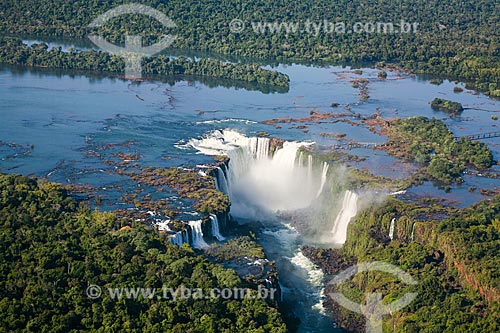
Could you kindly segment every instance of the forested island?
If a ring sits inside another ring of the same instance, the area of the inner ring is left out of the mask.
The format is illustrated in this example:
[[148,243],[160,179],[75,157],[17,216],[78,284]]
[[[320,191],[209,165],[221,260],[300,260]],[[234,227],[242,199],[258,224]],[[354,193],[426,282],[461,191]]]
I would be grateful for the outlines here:
[[[485,0],[466,2],[456,0],[444,1],[379,2],[373,6],[362,6],[347,0],[333,2],[291,1],[281,3],[225,1],[222,5],[219,1],[211,0],[196,4],[178,0],[165,2],[153,0],[140,1],[164,13],[175,22],[178,28],[172,30],[178,37],[172,47],[188,49],[207,50],[225,54],[262,58],[279,59],[285,61],[302,60],[335,63],[370,62],[395,63],[403,66],[414,72],[445,75],[470,82],[470,86],[484,91],[493,96],[500,96],[500,56],[499,52],[500,34],[494,24],[500,20],[500,11],[497,3]],[[1,5],[0,33],[13,34],[85,38],[89,32],[88,24],[99,15],[121,4],[121,1],[92,2],[76,1],[69,3],[62,0],[40,0],[32,1],[6,0]],[[305,22],[309,20],[315,22],[342,22],[349,26],[357,22],[365,22],[369,17],[371,22],[401,22],[418,23],[418,31],[414,33],[364,34],[342,33],[322,33],[315,35],[304,33],[255,33],[250,26],[252,22]],[[160,23],[138,15],[127,15],[109,21],[99,32],[111,42],[124,42],[125,32],[141,33],[150,44],[165,32]],[[230,31],[230,23],[234,18],[246,22],[246,29],[236,34]]]
[[[92,50],[79,52],[66,52],[57,47],[49,50],[47,45],[43,43],[30,46],[23,44],[21,40],[14,38],[0,38],[0,63],[33,67],[70,70],[75,70],[104,73],[122,73],[126,64],[122,57],[99,51]],[[160,55],[155,57],[144,59],[142,70],[144,75],[164,76],[169,75],[187,75],[226,79],[255,83],[265,86],[288,88],[289,79],[287,75],[275,71],[264,69],[257,65],[234,64],[211,59],[205,59],[193,60],[181,57],[175,59]]]
[[[167,237],[142,223],[118,217],[112,213],[93,211],[88,206],[75,202],[60,185],[16,175],[0,175],[0,237],[3,249],[0,254],[0,269],[2,273],[0,297],[1,326],[4,331],[56,332],[113,330],[135,332],[250,332],[287,332],[275,302],[262,299],[188,299],[172,301],[162,298],[112,299],[110,294],[105,292],[105,287],[171,287],[175,289],[182,285],[191,288],[200,288],[207,291],[213,288],[257,288],[253,284],[238,277],[234,271],[212,263],[205,256],[195,253],[190,246],[179,247],[171,243]],[[84,293],[89,284],[101,286],[103,290],[102,297],[93,300]]]
[[436,110],[440,110],[449,114],[455,116],[462,112],[464,110],[462,104],[455,102],[439,98],[435,98],[431,103],[431,107]]
[[[0,5],[0,62],[4,79],[0,96],[4,121],[0,133],[0,297],[0,332],[245,332],[258,333],[311,332],[325,322],[310,324],[300,311],[327,321],[328,328],[362,332],[366,327],[365,318],[336,304],[328,294],[338,291],[356,303],[364,304],[367,293],[381,293],[386,305],[413,291],[419,296],[406,307],[383,317],[384,333],[500,332],[500,196],[497,141],[500,88],[500,6],[494,1],[394,1],[363,3],[348,1],[224,1],[146,0],[141,2],[167,15],[178,27],[167,29],[152,18],[126,13],[95,29],[87,26],[97,17],[124,1],[4,0]],[[166,56],[167,52],[143,60],[141,83],[110,79],[103,84],[71,73],[100,77],[123,77],[125,62],[120,56],[96,50],[64,50],[39,41],[57,37],[83,39],[92,32],[121,47],[127,35],[140,35],[147,46],[169,33],[177,36],[171,48],[201,52],[203,57]],[[352,24],[365,21],[419,24],[414,33],[256,32],[254,22],[327,22]],[[176,287],[185,286],[209,292],[215,288],[246,288],[250,292],[241,299],[209,298],[168,300],[157,298],[113,299],[106,287]],[[330,283],[333,277],[355,264],[371,261],[390,262],[415,278],[417,285],[407,285],[394,276],[378,272],[359,273],[338,286]],[[276,299],[253,299],[260,288],[276,289]],[[88,294],[89,286],[100,285],[105,293],[95,298]],[[243,21],[243,30],[230,30],[234,19]],[[296,80],[292,86],[288,75],[273,69],[277,66]],[[424,97],[412,94],[421,87]],[[218,78],[230,83],[219,86]]]
[[412,117],[401,119],[394,119],[390,121],[379,120],[374,122],[381,125],[380,133],[388,136],[388,142],[378,147],[399,158],[407,159],[423,165],[423,174],[430,180],[435,180],[445,184],[461,181],[461,176],[467,166],[481,170],[490,168],[494,164],[493,154],[486,144],[463,137],[456,139],[452,133],[443,122],[434,118],[430,119],[423,117]]

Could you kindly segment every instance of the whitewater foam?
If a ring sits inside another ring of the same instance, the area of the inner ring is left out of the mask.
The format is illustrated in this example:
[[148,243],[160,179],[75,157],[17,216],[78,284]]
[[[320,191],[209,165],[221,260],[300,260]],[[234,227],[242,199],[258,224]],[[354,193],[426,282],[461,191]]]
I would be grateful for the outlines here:
[[226,177],[222,177],[222,171],[217,170],[220,190],[225,191],[223,186],[227,185],[227,191],[232,203],[231,213],[235,216],[263,219],[279,212],[296,210],[308,207],[322,193],[327,180],[328,164],[323,162],[321,173],[315,172],[312,157],[308,154],[306,162],[302,155],[298,159],[300,148],[312,145],[312,142],[283,142],[282,147],[278,147],[272,155],[271,150],[271,142],[270,138],[247,137],[233,130],[214,131],[201,139],[192,139],[188,143],[200,153],[208,155],[225,155],[229,157],[229,163]]
[[206,124],[213,124],[230,123],[234,123],[253,124],[257,124],[258,122],[250,120],[245,119],[231,118],[227,118],[229,119],[225,119],[217,120],[219,119],[213,120],[209,120],[196,122],[197,125]]
[[195,221],[189,221],[189,226],[191,227],[192,235],[192,246],[199,249],[206,248],[210,246],[204,241],[202,227],[202,220],[197,220]]
[[395,225],[395,223],[396,219],[394,218],[391,220],[389,232],[389,237],[391,241],[393,240]]
[[307,273],[308,277],[308,281],[314,286],[318,287],[322,285],[322,282],[324,275],[321,269],[314,264],[299,250],[295,253],[294,257],[290,259],[293,264],[304,269]]
[[296,253],[294,257],[290,259],[293,264],[303,269],[307,272],[307,279],[312,286],[316,288],[322,288],[314,296],[316,300],[315,304],[310,307],[313,309],[318,310],[321,314],[325,314],[326,310],[323,305],[323,300],[325,293],[324,287],[322,289],[324,274],[320,268],[313,263],[299,250]]
[[344,244],[346,240],[347,236],[347,228],[353,217],[355,217],[357,213],[357,207],[358,195],[351,191],[347,190],[344,195],[341,209],[336,218],[334,224],[332,231],[333,237],[332,241],[337,244]]

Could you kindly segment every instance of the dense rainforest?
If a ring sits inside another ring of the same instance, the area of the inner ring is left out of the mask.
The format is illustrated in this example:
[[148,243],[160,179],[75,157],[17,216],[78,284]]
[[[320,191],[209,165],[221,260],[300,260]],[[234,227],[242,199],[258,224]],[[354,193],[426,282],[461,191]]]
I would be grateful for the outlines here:
[[382,148],[392,155],[419,163],[422,167],[423,175],[429,180],[435,180],[445,184],[462,181],[462,174],[467,167],[482,170],[490,168],[494,163],[493,153],[484,142],[473,141],[466,137],[455,138],[453,134],[442,121],[435,118],[430,119],[423,117],[396,118],[387,123],[383,131],[390,139]]
[[2,248],[0,255],[0,313],[0,330],[7,332],[76,332],[87,331],[110,332],[277,332],[287,332],[274,301],[255,298],[235,299],[210,298],[206,299],[178,299],[174,300],[140,297],[136,299],[112,299],[110,294],[104,291],[101,298],[93,299],[86,296],[85,290],[90,283],[107,288],[138,287],[201,288],[206,291],[212,288],[245,288],[256,289],[255,285],[240,279],[234,271],[212,263],[206,257],[197,254],[187,245],[179,247],[170,243],[166,237],[141,223],[118,218],[111,213],[93,211],[69,197],[59,185],[15,175],[0,175],[0,241]]
[[[52,68],[70,70],[82,70],[96,72],[121,73],[124,69],[124,60],[119,56],[100,51],[91,50],[79,52],[65,52],[58,48],[53,48],[49,50],[47,45],[42,43],[29,46],[23,44],[21,40],[13,38],[0,38],[0,63],[29,66],[33,67]],[[160,55],[156,57],[148,58],[143,61],[142,74],[147,75],[193,75],[203,77],[210,77],[255,83],[266,86],[288,87],[288,76],[278,72],[264,69],[257,65],[239,64],[234,64],[211,59],[205,59],[193,60],[181,57],[175,59]]]
[[[172,47],[214,51],[219,53],[250,57],[335,63],[342,62],[387,62],[399,64],[415,72],[449,76],[471,82],[473,86],[495,96],[500,96],[500,30],[497,25],[500,20],[500,6],[499,2],[486,0],[470,1],[448,0],[412,1],[350,1],[346,0],[330,1],[311,0],[305,1],[237,1],[225,0],[181,1],[144,0],[138,2],[152,7],[164,13],[178,26],[167,32],[178,36]],[[33,1],[5,0],[0,5],[0,33],[5,34],[72,37],[83,38],[91,31],[86,26],[99,15],[125,2],[116,0],[92,1],[37,0]],[[332,33],[325,31],[315,34],[305,32],[300,29],[295,32],[284,29],[276,33],[253,31],[251,22],[307,22],[319,23],[327,20],[333,23],[342,22],[351,27],[355,22],[390,22],[398,25],[401,21],[418,24],[418,30],[414,33]],[[134,15],[125,15],[110,21],[98,31],[109,40],[124,43],[125,32],[143,35],[150,44],[166,31],[160,24],[152,19]],[[238,33],[230,32],[230,24],[233,19],[243,20],[246,28]]]
[[[390,274],[379,272],[359,273],[343,284],[327,284],[327,293],[340,291],[355,302],[364,302],[364,294],[371,292],[382,293],[384,304],[389,304],[401,298],[405,293],[416,292],[419,296],[408,306],[384,318],[384,332],[426,333],[457,332],[500,332],[500,255],[498,249],[500,245],[500,195],[470,207],[458,210],[442,207],[432,202],[425,204],[408,204],[393,198],[382,205],[372,207],[359,214],[349,226],[347,241],[341,249],[304,249],[308,256],[328,274],[336,274],[357,262],[382,261],[396,265],[408,273],[417,281],[417,285],[407,285],[398,278]],[[328,306],[334,313],[341,326],[356,331],[363,331],[365,319],[328,300]],[[394,218],[394,232],[390,240],[390,225]]]

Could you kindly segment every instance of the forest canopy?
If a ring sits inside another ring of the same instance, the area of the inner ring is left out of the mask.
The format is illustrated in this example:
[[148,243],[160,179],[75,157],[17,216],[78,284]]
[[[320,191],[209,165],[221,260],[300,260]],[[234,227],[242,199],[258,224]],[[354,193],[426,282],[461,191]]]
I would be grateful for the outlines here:
[[256,286],[240,279],[235,272],[212,263],[205,257],[197,254],[187,245],[179,247],[169,242],[166,236],[142,224],[117,218],[111,213],[92,211],[87,207],[76,203],[59,185],[15,175],[0,175],[0,240],[2,248],[0,255],[0,270],[3,277],[0,282],[0,331],[47,332],[104,331],[126,332],[286,332],[286,328],[273,301],[246,298],[242,300],[214,298],[206,299],[180,299],[172,302],[164,299],[126,299],[114,300],[105,291],[99,299],[91,299],[84,294],[89,283],[105,287],[160,287],[177,288],[183,286],[207,290],[213,288],[256,288]]
[[[167,1],[157,0],[143,0],[141,4],[148,5],[166,14],[178,27],[167,32],[178,36],[172,47],[208,51],[254,58],[279,59],[283,61],[303,60],[316,62],[345,63],[367,62],[396,63],[418,73],[429,73],[448,76],[471,82],[473,87],[483,90],[493,96],[500,96],[500,30],[497,25],[500,20],[500,6],[498,2],[485,0],[471,1],[447,0],[413,1],[371,1],[362,3],[348,0],[328,1],[256,1],[208,0],[197,2],[178,0]],[[31,36],[49,36],[85,38],[90,31],[87,27],[97,16],[123,3],[115,0],[90,2],[86,1],[42,0],[27,1],[17,0],[4,0],[0,5],[0,34],[9,34]],[[303,23],[308,20],[318,24],[327,20],[332,23],[343,22],[349,27],[358,22],[384,22],[398,24],[402,21],[419,24],[416,33],[368,33],[364,34],[348,33],[323,33],[315,34],[283,31],[279,33],[255,33],[251,27],[251,22],[296,22]],[[111,42],[123,43],[125,33],[143,35],[149,44],[166,32],[159,23],[144,16],[126,15],[112,20],[100,29],[99,33]],[[245,23],[246,28],[237,33],[230,32],[230,24],[235,18]]]
[[[77,52],[66,52],[57,47],[49,50],[47,45],[43,43],[29,46],[23,44],[21,40],[13,38],[0,38],[0,63],[58,69],[81,70],[95,72],[123,73],[125,65],[123,58],[105,52],[92,50]],[[144,75],[193,75],[203,77],[211,77],[256,83],[267,86],[288,87],[289,78],[285,74],[270,70],[264,69],[257,65],[224,63],[217,60],[209,59],[193,60],[181,57],[175,59],[161,55],[154,57],[148,58],[143,61],[142,71]]]

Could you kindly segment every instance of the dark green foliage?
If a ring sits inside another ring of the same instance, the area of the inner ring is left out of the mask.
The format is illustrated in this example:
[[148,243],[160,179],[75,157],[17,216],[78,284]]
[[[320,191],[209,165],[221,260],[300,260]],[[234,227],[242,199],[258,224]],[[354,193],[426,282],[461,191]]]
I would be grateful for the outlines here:
[[443,79],[438,79],[434,78],[436,79],[432,79],[428,82],[434,85],[441,85],[443,83]]
[[[406,285],[390,275],[381,273],[358,274],[350,281],[339,286],[339,290],[355,301],[362,301],[366,292],[381,292],[384,296],[384,302],[389,303],[397,299],[406,292],[418,292],[418,297],[409,306],[391,316],[387,316],[384,321],[384,331],[405,332],[494,332],[500,331],[500,256],[498,250],[500,243],[500,195],[493,199],[482,202],[472,207],[459,210],[447,209],[437,206],[426,208],[392,199],[381,207],[369,209],[357,216],[355,221],[349,225],[347,242],[341,250],[348,259],[354,254],[359,262],[375,260],[388,262],[397,265],[415,278],[419,284],[414,287]],[[395,240],[390,243],[386,235],[392,217],[396,218]],[[351,322],[364,323],[363,319],[340,309],[337,314],[349,318]],[[415,242],[410,241],[411,227],[415,222],[416,226],[414,233]],[[424,232],[429,226],[434,230],[429,236]]]
[[461,103],[451,101],[439,98],[435,98],[431,103],[431,107],[436,110],[440,110],[447,113],[452,115],[456,115],[462,112],[463,111],[463,107]]
[[[113,300],[104,287],[170,287],[175,289],[183,285],[187,287],[208,289],[216,287],[220,288],[249,287],[248,283],[243,281],[232,271],[211,263],[204,256],[197,256],[189,246],[178,247],[170,243],[164,235],[142,225],[118,219],[111,213],[94,212],[85,207],[76,205],[57,185],[39,182],[19,175],[0,176],[0,241],[2,248],[0,255],[0,271],[2,278],[0,282],[0,330],[7,332],[75,332],[79,331],[140,332],[286,332],[285,327],[277,310],[262,300],[226,300],[218,299],[178,300],[171,302],[164,299],[127,299]],[[103,286],[103,296],[95,300],[89,299],[84,293],[89,283]],[[120,229],[125,225],[131,225],[130,229]]]
[[264,259],[265,255],[262,247],[248,236],[242,236],[228,241],[223,244],[219,244],[215,246],[208,250],[208,255],[215,257],[219,262],[228,261],[240,258],[246,257],[250,259]]
[[[79,70],[96,72],[123,73],[125,66],[123,58],[103,52],[93,50],[78,52],[65,52],[55,48],[48,50],[47,44],[35,44],[30,47],[21,43],[18,39],[0,38],[0,63],[37,67],[72,70]],[[162,55],[143,60],[142,74],[147,75],[194,75],[202,77],[214,77],[218,78],[236,80],[265,85],[283,87],[288,87],[289,80],[287,75],[275,71],[263,69],[259,65],[226,63],[211,59],[202,59],[194,61],[181,57],[174,60]]]
[[[500,73],[499,60],[500,30],[494,25],[500,21],[498,3],[490,0],[466,1],[453,0],[407,1],[374,1],[362,6],[350,0],[326,1],[258,1],[206,0],[202,2],[145,0],[140,2],[163,12],[176,23],[177,27],[167,32],[179,36],[172,47],[214,51],[218,53],[252,57],[336,62],[369,61],[392,62],[398,63],[417,72],[451,76],[474,82],[474,87],[487,91],[492,95],[500,95]],[[46,36],[84,37],[90,32],[87,25],[100,14],[124,2],[115,0],[90,2],[81,0],[70,1],[58,0],[36,0],[32,1],[4,0],[0,6],[0,31],[4,33]],[[409,23],[418,23],[418,33],[399,34],[395,33],[352,34],[322,33],[317,35],[304,33],[254,33],[249,22],[305,22],[309,20],[318,24],[327,18],[331,23],[344,22],[348,28],[356,22],[393,22],[397,29],[402,18]],[[125,33],[144,36],[149,44],[166,32],[157,21],[137,15],[126,15],[109,22],[98,32],[111,42],[123,43]],[[229,23],[235,18],[246,21],[246,29],[237,35],[229,31]]]
[[453,134],[446,126],[443,122],[434,118],[430,119],[423,117],[411,117],[404,119],[398,119],[392,122],[388,130],[390,144],[389,149],[390,153],[399,157],[407,158],[423,164],[426,169],[425,171],[430,178],[448,184],[460,179],[461,173],[467,165],[475,168],[482,169],[491,167],[493,163],[493,157],[492,153],[486,144],[478,141],[472,141],[465,137],[455,140]]

